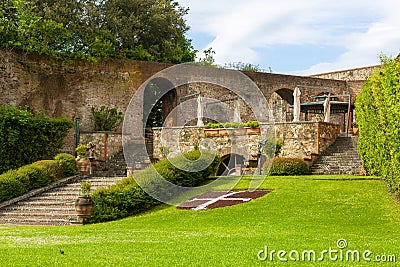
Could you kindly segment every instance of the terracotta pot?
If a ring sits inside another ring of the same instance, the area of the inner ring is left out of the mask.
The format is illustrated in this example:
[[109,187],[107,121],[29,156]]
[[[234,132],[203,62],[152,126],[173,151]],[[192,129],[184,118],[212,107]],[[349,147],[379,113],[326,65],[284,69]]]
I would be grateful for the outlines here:
[[246,133],[249,135],[259,135],[261,133],[260,128],[244,128],[246,129]]
[[91,217],[93,213],[94,205],[94,204],[91,197],[89,196],[79,196],[77,200],[75,202],[75,210],[78,217],[79,218],[85,220]]
[[233,130],[234,134],[237,135],[245,135],[246,133],[246,129],[244,128],[237,128]]
[[204,129],[204,135],[207,136],[212,137],[216,136],[219,136],[219,129]]
[[76,163],[78,170],[81,174],[88,174],[90,170],[90,160],[86,158],[79,158],[76,162]]

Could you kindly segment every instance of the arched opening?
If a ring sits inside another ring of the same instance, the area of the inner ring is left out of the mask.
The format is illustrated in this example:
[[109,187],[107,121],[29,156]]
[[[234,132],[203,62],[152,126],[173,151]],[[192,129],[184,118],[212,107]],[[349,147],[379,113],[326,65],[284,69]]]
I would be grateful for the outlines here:
[[165,122],[168,115],[177,105],[177,95],[176,90],[171,82],[165,79],[161,78],[156,78],[149,82],[146,87],[144,92],[143,111],[143,121],[147,132],[154,127],[162,127],[165,123],[165,125],[170,126],[174,125],[174,121]]
[[[161,78],[157,78],[150,81],[147,85],[144,91],[143,102],[143,123],[145,130],[145,135],[146,149],[150,159],[153,159],[153,133],[152,128],[154,127],[173,126],[175,122],[173,116],[168,116],[173,109],[177,106],[177,94],[176,90],[171,82],[166,79]],[[166,121],[167,117],[169,121]]]
[[269,106],[270,110],[272,110],[273,115],[276,122],[289,122],[293,120],[293,112],[290,106],[293,105],[294,101],[293,91],[289,89],[279,89],[273,93],[268,101]]
[[218,176],[233,176],[238,175],[240,174],[236,174],[236,167],[239,166],[244,166],[245,159],[242,155],[234,154],[230,154],[221,158],[221,162],[217,173]]

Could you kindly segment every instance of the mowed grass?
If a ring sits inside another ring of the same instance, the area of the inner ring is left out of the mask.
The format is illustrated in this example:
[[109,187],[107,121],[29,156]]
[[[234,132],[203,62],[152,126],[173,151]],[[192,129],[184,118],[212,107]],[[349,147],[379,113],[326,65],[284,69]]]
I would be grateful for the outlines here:
[[[211,210],[196,211],[180,210],[166,205],[162,205],[144,214],[113,222],[95,225],[56,227],[34,227],[0,226],[0,266],[268,266],[272,265],[333,266],[396,266],[394,262],[383,263],[374,261],[377,256],[396,256],[396,261],[400,261],[400,206],[396,199],[388,193],[384,181],[362,180],[329,180],[333,178],[351,178],[343,176],[324,177],[320,180],[314,180],[309,177],[281,177],[268,178],[261,187],[275,190],[263,197],[244,204]],[[345,256],[334,261],[326,254],[323,261],[301,261],[301,253],[305,250],[314,250],[320,259],[321,252],[330,249],[340,251],[357,250],[362,254],[365,250],[371,251],[371,262],[361,261],[346,261]],[[273,260],[260,261],[256,255],[266,247],[270,250],[285,250],[288,262],[279,261],[275,253]],[[288,257],[291,250],[297,250],[300,254],[300,260],[295,262]],[[339,250],[336,243],[340,239],[345,239],[348,245],[345,249]],[[237,189],[246,188],[250,181],[244,180],[238,184]],[[59,249],[64,250],[64,255],[60,254]]]

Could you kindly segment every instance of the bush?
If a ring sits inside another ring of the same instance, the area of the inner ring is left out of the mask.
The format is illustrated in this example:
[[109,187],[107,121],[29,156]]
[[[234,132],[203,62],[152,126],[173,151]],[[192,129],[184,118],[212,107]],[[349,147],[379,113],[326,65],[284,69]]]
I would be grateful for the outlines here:
[[255,129],[253,128],[258,128],[259,126],[259,122],[257,121],[246,121],[248,122],[244,123],[244,127],[249,127]]
[[32,163],[41,159],[50,159],[54,157],[62,147],[64,139],[67,136],[69,129],[73,127],[73,122],[65,119],[51,119],[40,114],[35,116],[30,111],[18,109],[14,107],[0,107],[0,174],[11,169],[16,169],[22,166]]
[[222,124],[223,128],[242,128],[244,127],[244,123],[242,122],[226,122]]
[[29,190],[29,178],[23,174],[19,173],[15,170],[11,170],[7,172],[0,175],[0,202],[6,201],[11,199],[22,195],[28,192]]
[[29,189],[30,190],[38,188],[43,187],[51,183],[51,179],[44,171],[44,170],[32,164],[31,165],[27,165],[22,167],[17,170],[18,174],[27,176],[29,180],[28,190]]
[[54,158],[56,162],[62,167],[63,171],[67,177],[72,176],[79,174],[79,173],[77,169],[75,158],[70,154],[65,153],[61,153],[57,155]]
[[[170,160],[162,160],[154,164],[152,168],[147,168],[141,172],[135,175],[137,179],[149,181],[153,181],[151,185],[152,190],[158,194],[169,194],[170,198],[175,196],[174,192],[165,192],[155,180],[156,175],[160,174],[166,180],[177,185],[188,187],[199,185],[204,182],[206,178],[216,173],[220,160],[218,156],[214,157],[213,153],[196,150]],[[90,220],[92,222],[103,222],[123,218],[147,210],[160,202],[154,199],[141,188],[138,186],[133,177],[129,177],[114,185],[107,189],[100,189],[95,191],[92,195],[95,206],[93,215]],[[188,172],[181,169],[199,169],[207,162],[212,162],[209,166],[198,172]],[[154,168],[157,172],[154,172]]]
[[364,169],[370,174],[384,177],[390,189],[395,195],[400,196],[400,136],[399,132],[400,124],[400,59],[392,60],[385,58],[383,67],[376,70],[362,87],[362,92],[358,95],[355,103],[357,116],[357,122],[359,129],[359,138],[358,147],[362,160]]
[[60,163],[55,160],[43,160],[33,163],[32,165],[38,168],[43,172],[45,173],[46,177],[50,178],[50,181],[53,182],[69,176],[65,173],[64,168]]
[[105,106],[102,106],[99,108],[92,107],[91,110],[94,121],[94,130],[97,131],[111,131],[119,127],[122,122],[123,118],[123,114],[115,108],[109,108]]
[[[308,166],[306,162],[304,160],[296,158],[275,158],[267,160],[263,167],[263,170],[266,175],[268,171],[268,175],[273,176],[283,176],[300,175],[304,175],[308,173]],[[269,165],[270,169],[268,170]],[[271,166],[271,162],[272,160],[272,164]]]
[[32,163],[32,164],[23,166],[16,170],[11,170],[0,175],[0,202],[9,200],[22,195],[32,190],[46,186],[53,182],[69,176],[74,169],[76,173],[76,166],[72,167],[71,163],[71,155],[67,154],[60,154],[56,156],[58,160],[43,160]]

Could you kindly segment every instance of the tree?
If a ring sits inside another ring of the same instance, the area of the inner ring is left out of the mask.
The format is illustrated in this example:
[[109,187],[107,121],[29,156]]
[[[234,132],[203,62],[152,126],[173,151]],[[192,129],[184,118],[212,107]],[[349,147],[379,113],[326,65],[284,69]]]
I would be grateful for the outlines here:
[[254,65],[250,63],[236,62],[232,62],[234,63],[229,63],[224,65],[224,68],[239,70],[253,72],[258,72],[262,71],[259,65]]
[[95,60],[106,58],[124,57],[147,60],[177,63],[194,61],[196,52],[188,39],[184,35],[189,28],[184,19],[188,9],[171,0],[4,0],[1,4],[0,27],[0,47],[13,47],[28,51],[35,51],[52,55],[58,55]]

